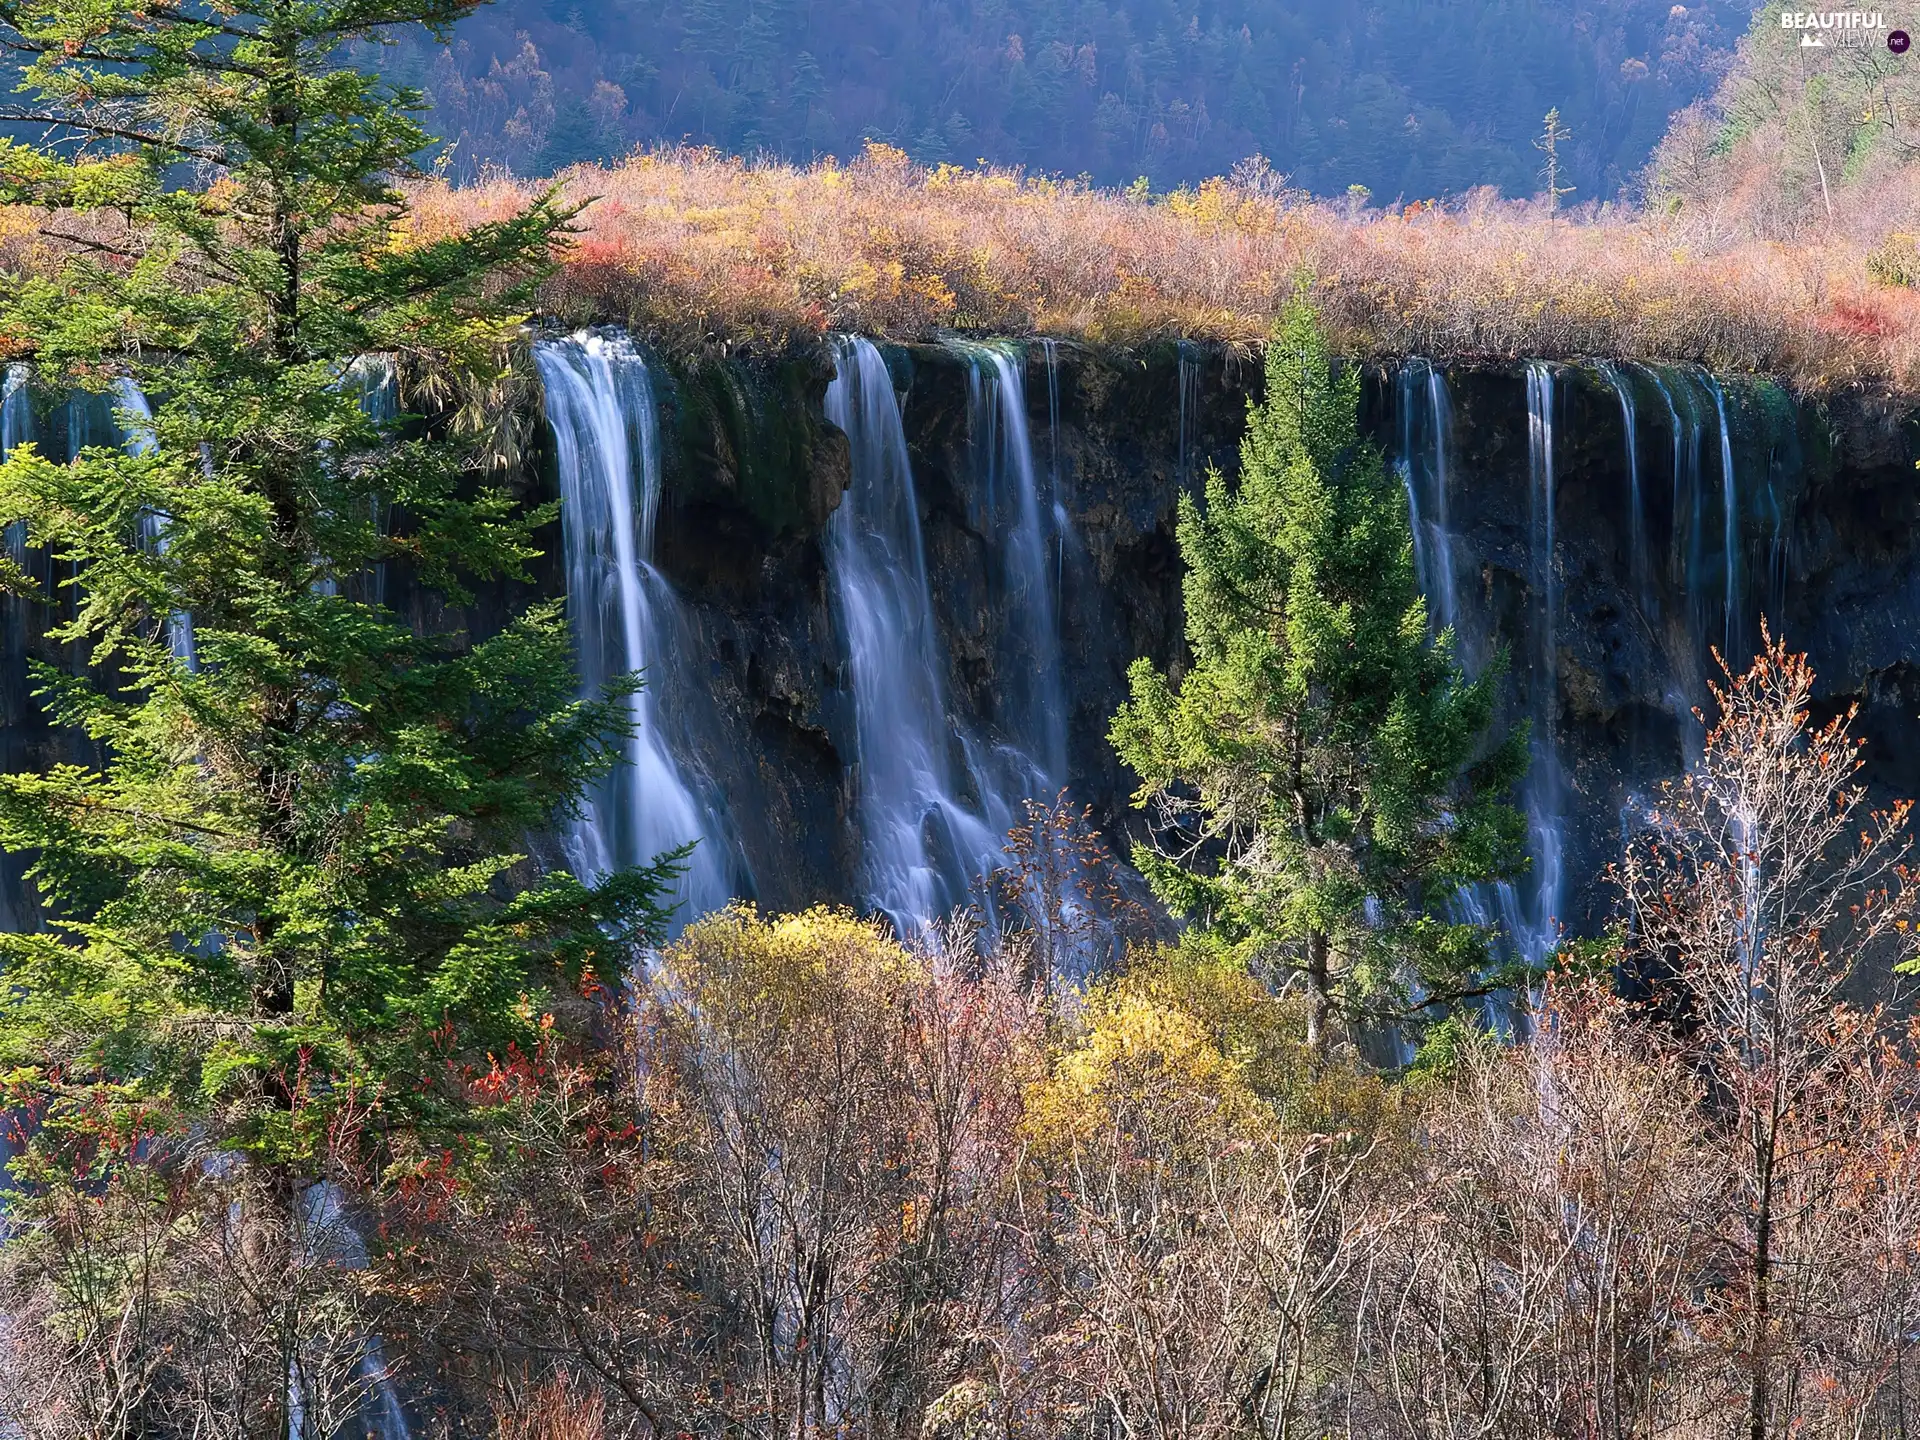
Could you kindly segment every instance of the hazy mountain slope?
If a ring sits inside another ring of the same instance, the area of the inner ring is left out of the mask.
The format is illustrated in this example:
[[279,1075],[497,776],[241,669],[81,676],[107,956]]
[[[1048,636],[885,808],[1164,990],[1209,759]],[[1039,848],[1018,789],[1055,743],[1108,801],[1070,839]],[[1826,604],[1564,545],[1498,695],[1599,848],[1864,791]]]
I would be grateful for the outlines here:
[[1909,285],[1920,278],[1920,260],[1910,233],[1920,222],[1920,52],[1891,55],[1879,33],[1861,37],[1862,44],[1801,45],[1802,32],[1780,26],[1781,0],[1770,0],[1759,13],[1715,95],[1679,113],[1657,153],[1651,199],[1706,244],[1729,238],[1792,241],[1814,238],[1831,253],[1840,237],[1873,245],[1892,232],[1894,249],[1883,256]]
[[637,142],[682,141],[795,158],[855,153],[866,138],[886,140],[924,161],[986,159],[1124,184],[1144,174],[1158,187],[1223,171],[1257,150],[1297,184],[1325,194],[1363,183],[1378,201],[1448,195],[1484,183],[1518,195],[1538,189],[1540,158],[1531,143],[1546,109],[1557,105],[1574,133],[1564,179],[1578,187],[1573,201],[1610,198],[1641,168],[1675,110],[1712,91],[1752,8],[1748,0],[1562,0],[1209,0],[615,0],[504,0],[462,25],[449,52],[412,44],[361,58],[426,86],[437,106],[437,128],[458,143],[451,166],[465,175],[492,161],[524,174],[616,153]]

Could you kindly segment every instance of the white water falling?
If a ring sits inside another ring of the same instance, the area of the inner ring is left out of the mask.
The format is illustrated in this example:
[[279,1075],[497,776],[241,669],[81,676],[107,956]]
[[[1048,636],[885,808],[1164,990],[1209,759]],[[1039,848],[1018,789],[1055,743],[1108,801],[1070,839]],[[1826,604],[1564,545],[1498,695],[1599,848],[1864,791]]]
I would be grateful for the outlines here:
[[[305,1188],[296,1240],[302,1266],[361,1272],[369,1265],[366,1245],[345,1204],[345,1196],[334,1182],[324,1181]],[[391,1376],[380,1337],[369,1334],[361,1342],[350,1388],[359,1398],[351,1428],[365,1433],[371,1440],[410,1440],[411,1431],[399,1391]],[[288,1376],[288,1433],[295,1440],[336,1440],[309,1411],[307,1383],[301,1369],[304,1357],[296,1354]],[[314,1358],[326,1369],[335,1369],[342,1358],[333,1353]]]
[[1398,370],[1400,444],[1397,468],[1401,476],[1408,504],[1410,531],[1417,577],[1422,591],[1428,598],[1432,608],[1441,578],[1435,575],[1431,561],[1419,460],[1420,446],[1417,429],[1421,409],[1420,380],[1426,361],[1410,358]]
[[[123,448],[131,456],[145,456],[154,453],[158,447],[152,409],[145,395],[133,380],[123,377],[113,381],[114,417],[122,435]],[[190,671],[197,668],[197,655],[192,618],[187,611],[172,611],[166,622],[169,648],[174,656]],[[165,556],[168,546],[168,518],[154,511],[143,511],[139,523],[142,544],[152,553]]]
[[1706,676],[1710,662],[1710,629],[1713,586],[1710,582],[1708,545],[1709,511],[1703,461],[1706,421],[1699,379],[1692,370],[1649,370],[1667,406],[1674,436],[1672,534],[1669,568],[1681,587],[1692,655],[1679,658],[1676,667],[1682,674]]
[[1003,862],[1001,835],[985,822],[962,793],[925,561],[915,488],[896,394],[882,355],[865,339],[841,338],[836,345],[837,372],[826,393],[825,415],[849,437],[852,480],[828,527],[828,565],[840,622],[848,645],[856,723],[858,804],[865,842],[864,885],[869,906],[886,914],[900,933],[911,934],[969,901],[972,879]]
[[1450,396],[1440,370],[1429,367],[1427,381],[1433,467],[1431,474],[1431,505],[1433,565],[1441,581],[1439,592],[1441,599],[1435,618],[1440,629],[1455,628],[1458,618],[1456,584],[1453,571],[1449,501],[1450,474],[1449,457],[1453,420]]
[[1407,494],[1416,570],[1435,632],[1457,627],[1460,615],[1453,565],[1449,502],[1452,406],[1443,374],[1424,359],[1411,359],[1402,366],[1399,375],[1402,438],[1400,467]]
[[[1449,908],[1456,921],[1492,928],[1502,936],[1509,958],[1538,963],[1553,953],[1562,898],[1564,803],[1555,735],[1557,577],[1554,566],[1554,376],[1544,364],[1528,369],[1529,447],[1529,578],[1534,596],[1519,650],[1528,663],[1529,712],[1533,730],[1533,761],[1524,785],[1522,803],[1528,819],[1531,872],[1520,884],[1501,882],[1471,887],[1455,893]],[[1463,659],[1467,650],[1492,653],[1491,618],[1462,603],[1453,566],[1448,490],[1451,480],[1452,409],[1444,375],[1426,361],[1415,360],[1400,370],[1402,470],[1406,484],[1421,584],[1437,629],[1454,627]],[[1514,1024],[1509,1008],[1497,997],[1488,1001],[1484,1018],[1501,1032]]]
[[1642,618],[1650,628],[1653,624],[1656,610],[1649,559],[1645,506],[1640,474],[1637,409],[1631,388],[1618,366],[1603,361],[1597,367],[1614,392],[1621,410],[1624,439],[1624,456],[1628,476],[1629,582]]
[[1729,666],[1739,666],[1742,658],[1735,653],[1741,614],[1741,602],[1738,486],[1734,466],[1724,390],[1712,374],[1703,377],[1714,401],[1719,426],[1722,491],[1724,574],[1724,618],[1722,656]]
[[1058,349],[1056,340],[1046,339],[1041,342],[1047,381],[1049,428],[1048,490],[1052,497],[1052,514],[1054,530],[1054,555],[1053,598],[1056,617],[1062,608],[1068,543],[1072,530],[1070,515],[1066,507],[1060,456],[1060,403]]
[[[0,391],[0,462],[17,447],[35,439],[28,379],[30,373],[27,365],[15,363],[5,368],[4,389]],[[8,552],[17,564],[25,561],[26,535],[24,522],[17,522],[7,527],[5,541]]]
[[651,563],[661,484],[657,412],[650,374],[638,351],[623,337],[585,332],[566,340],[539,343],[534,354],[543,379],[561,492],[568,603],[585,695],[596,695],[613,678],[638,671],[647,683],[627,700],[634,736],[626,743],[624,761],[592,797],[571,838],[570,859],[585,880],[621,867],[642,864],[691,842],[694,847],[673,892],[674,929],[726,903],[736,892],[735,850],[716,794],[687,756],[675,754],[664,730],[675,704],[671,676],[687,630],[677,596]]
[[1184,486],[1193,479],[1194,472],[1195,432],[1198,423],[1199,391],[1201,376],[1200,357],[1190,342],[1183,340],[1177,342],[1178,406],[1177,479]]
[[30,369],[26,364],[17,362],[5,367],[4,380],[0,380],[0,455],[32,438],[32,417],[29,403],[28,384]]
[[[397,372],[390,357],[378,353],[358,356],[347,368],[345,382],[355,395],[361,412],[384,432],[389,432],[399,417],[400,403]],[[382,606],[386,603],[387,568],[385,561],[377,561],[361,580],[357,594],[371,605]],[[375,528],[384,534],[389,523],[388,501],[378,494],[368,497],[369,518]]]
[[1011,823],[1025,797],[1050,798],[1065,780],[1067,712],[1060,639],[1050,563],[1064,537],[1055,532],[1065,512],[1042,500],[1027,417],[1024,356],[1005,347],[973,346],[966,349],[970,364],[970,431],[984,507],[981,533],[988,538],[995,613],[1004,619],[996,687],[998,735],[991,766],[999,775],[992,789],[1002,803],[989,806],[989,820]]
[[1524,955],[1535,963],[1548,958],[1556,945],[1563,898],[1564,785],[1557,735],[1558,702],[1557,655],[1558,586],[1555,524],[1556,488],[1554,436],[1555,414],[1555,376],[1545,362],[1528,363],[1527,396],[1529,416],[1530,527],[1529,568],[1533,599],[1530,692],[1533,758],[1525,786],[1532,863],[1531,898],[1524,930],[1514,932]]

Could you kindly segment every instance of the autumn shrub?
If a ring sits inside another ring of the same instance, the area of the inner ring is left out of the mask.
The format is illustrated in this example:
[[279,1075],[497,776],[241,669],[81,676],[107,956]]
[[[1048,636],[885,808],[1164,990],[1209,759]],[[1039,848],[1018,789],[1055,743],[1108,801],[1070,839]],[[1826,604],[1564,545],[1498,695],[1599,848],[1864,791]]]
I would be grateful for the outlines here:
[[501,1411],[501,1434],[560,1437],[590,1391],[604,1402],[607,1433],[818,1434],[841,1424],[867,1434],[909,1434],[935,1399],[984,1370],[990,1338],[1004,1331],[1011,1255],[1002,1224],[1018,1153],[1024,1086],[1040,1052],[1037,1018],[1015,972],[980,962],[969,932],[905,949],[880,926],[831,909],[773,918],[740,905],[698,921],[634,984],[604,1046],[508,1057],[469,1083],[493,1103],[482,1139],[450,1168],[428,1163],[396,1189],[381,1280],[392,1323],[410,1336],[415,1370],[435,1373],[455,1412],[472,1414],[502,1392],[527,1397]]
[[[1705,227],[1692,211],[1589,209],[1570,220],[1486,193],[1381,213],[1222,178],[1153,198],[1008,169],[913,166],[902,153],[876,144],[852,162],[799,167],[684,149],[642,153],[615,167],[570,169],[557,182],[580,212],[578,242],[545,296],[551,313],[570,320],[624,320],[671,346],[787,345],[833,329],[913,341],[955,331],[1047,336],[1126,346],[1175,337],[1256,346],[1303,275],[1310,275],[1336,347],[1352,355],[1503,359],[1624,355],[1783,375],[1811,390],[1864,381],[1920,385],[1920,311],[1868,269],[1879,231],[1836,229],[1806,244],[1784,244],[1747,226]],[[506,214],[540,187],[500,175],[465,188],[430,182],[415,193],[420,239]]]
[[664,953],[641,1016],[645,1103],[678,1176],[678,1208],[720,1312],[712,1352],[734,1379],[711,1404],[715,1421],[803,1434],[840,1422],[887,1434],[914,1428],[925,1406],[978,1365],[980,1336],[998,1331],[1008,1279],[999,1223],[1017,1153],[1021,1088],[1035,1036],[1026,993],[1012,974],[978,974],[969,940],[904,948],[878,924],[826,909],[771,920],[738,906],[699,922]]
[[[1394,1151],[1382,1087],[1313,1058],[1298,1007],[1276,999],[1232,960],[1203,946],[1166,948],[1138,957],[1126,975],[1095,989],[1028,1104],[1029,1174],[1021,1192],[1025,1266],[1032,1277],[1022,1329],[1036,1351],[1026,1368],[1002,1367],[1009,1419],[1037,1433],[1077,1432],[1117,1423],[1142,1436],[1320,1433],[1332,1423],[1340,1335],[1346,1327],[1352,1277],[1367,1265],[1394,1207],[1383,1156]],[[1318,1124],[1337,1113],[1341,1128]]]
[[1722,1403],[1713,1392],[1712,1358],[1695,1331],[1697,1285],[1716,1263],[1712,1232],[1723,1201],[1722,1181],[1699,1145],[1701,1089],[1682,1056],[1602,987],[1569,978],[1547,988],[1528,1043],[1503,1047],[1484,1034],[1457,1049],[1449,1076],[1421,1096],[1413,1199],[1380,1245],[1357,1341],[1354,1408],[1368,1434],[1655,1434]]
[[564,1372],[538,1386],[522,1400],[503,1402],[498,1409],[497,1440],[602,1440],[605,1435],[605,1399],[594,1389],[575,1385]]

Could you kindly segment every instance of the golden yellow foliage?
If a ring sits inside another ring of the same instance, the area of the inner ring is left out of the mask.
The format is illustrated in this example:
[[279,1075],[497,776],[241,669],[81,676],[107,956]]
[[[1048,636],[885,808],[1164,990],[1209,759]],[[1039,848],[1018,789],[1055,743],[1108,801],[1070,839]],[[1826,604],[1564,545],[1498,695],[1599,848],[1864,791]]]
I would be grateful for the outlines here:
[[823,907],[765,920],[750,903],[738,903],[696,922],[660,957],[661,978],[691,1011],[720,1027],[788,1032],[827,1022],[849,1009],[855,996],[880,1000],[921,976],[922,964],[902,948],[877,923],[856,918],[850,911]]

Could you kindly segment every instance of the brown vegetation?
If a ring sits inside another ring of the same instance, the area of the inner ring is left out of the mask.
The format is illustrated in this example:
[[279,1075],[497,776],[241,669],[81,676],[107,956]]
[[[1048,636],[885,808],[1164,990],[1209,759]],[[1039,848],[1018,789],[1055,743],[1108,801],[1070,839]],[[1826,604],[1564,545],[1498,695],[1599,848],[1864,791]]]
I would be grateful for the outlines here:
[[768,919],[739,907],[697,922],[623,998],[592,991],[616,1044],[565,1042],[450,1076],[489,1117],[467,1140],[403,1157],[378,1178],[343,1160],[337,1173],[365,1208],[308,1207],[339,1233],[286,1243],[247,1229],[257,1209],[209,1157],[132,1154],[118,1184],[170,1177],[182,1198],[158,1223],[107,1186],[9,1260],[8,1312],[70,1317],[66,1351],[48,1351],[59,1326],[10,1327],[0,1406],[32,1438],[113,1434],[130,1401],[162,1384],[183,1433],[252,1434],[223,1408],[252,1323],[301,1323],[315,1362],[302,1391],[336,1417],[380,1398],[363,1360],[375,1330],[435,1434],[547,1440],[706,1434],[776,1437],[1362,1437],[1396,1440],[1513,1437],[1895,1436],[1920,1423],[1920,1390],[1906,1376],[1920,1333],[1920,1030],[1846,1003],[1840,985],[1852,970],[1907,968],[1920,945],[1904,808],[1867,813],[1848,718],[1813,727],[1807,663],[1775,643],[1716,693],[1720,717],[1696,772],[1657,795],[1617,876],[1627,929],[1612,960],[1649,981],[1652,999],[1631,1002],[1569,968],[1536,997],[1527,1038],[1510,1045],[1451,1021],[1408,1076],[1370,1074],[1352,1051],[1315,1057],[1297,1000],[1277,997],[1217,942],[1136,943],[1120,971],[1083,991],[1047,995],[1027,946],[989,947],[964,923],[910,946],[840,911]]
[[[1878,238],[1836,230],[1813,242],[1773,240],[1685,208],[1652,216],[1594,209],[1571,221],[1487,194],[1387,214],[1287,193],[1260,164],[1196,188],[1153,197],[1006,171],[915,167],[899,152],[875,146],[851,165],[763,165],[687,149],[639,155],[619,167],[571,169],[558,182],[582,211],[578,241],[548,296],[553,313],[571,320],[623,320],[669,346],[743,343],[774,346],[837,329],[906,341],[958,329],[1125,344],[1180,337],[1247,345],[1263,340],[1290,289],[1309,274],[1335,344],[1347,354],[1501,358],[1609,355],[1701,362],[1717,369],[1776,373],[1812,390],[1865,381],[1920,388],[1920,295],[1875,281],[1866,261]],[[420,233],[442,233],[522,206],[539,185],[500,176],[467,188],[430,184],[416,194]]]

